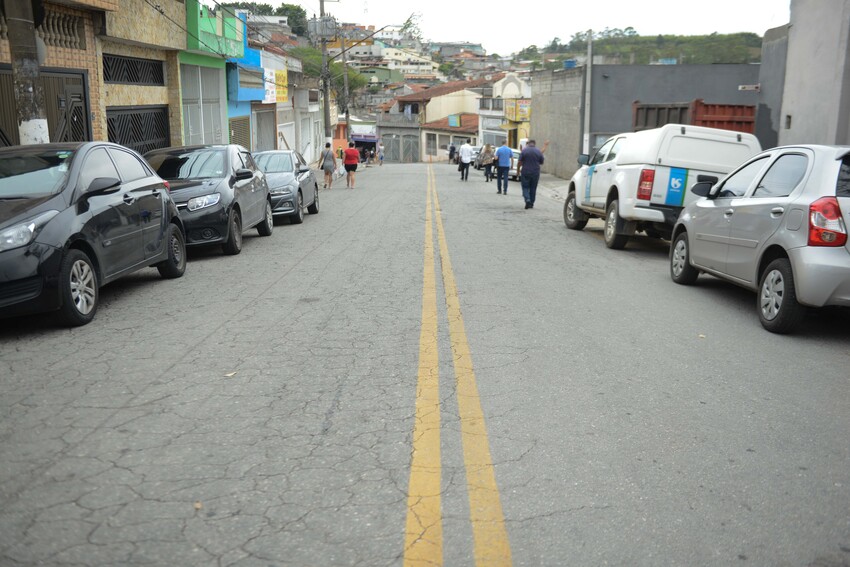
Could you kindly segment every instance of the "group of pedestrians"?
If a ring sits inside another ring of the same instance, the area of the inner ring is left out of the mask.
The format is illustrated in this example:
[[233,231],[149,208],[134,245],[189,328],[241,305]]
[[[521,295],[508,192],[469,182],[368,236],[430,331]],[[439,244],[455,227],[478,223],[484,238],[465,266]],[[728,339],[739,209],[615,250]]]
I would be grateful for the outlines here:
[[[544,154],[550,142],[546,140],[542,149],[537,148],[535,140],[530,139],[520,154],[517,165],[517,173],[522,189],[526,209],[533,209],[536,198],[536,192],[540,176],[540,167],[544,162]],[[485,144],[478,159],[484,167],[485,182],[493,180],[493,166],[496,170],[497,194],[507,195],[509,173],[514,165],[513,150],[507,146],[507,140],[503,140],[501,146],[494,151],[490,144]],[[461,174],[461,180],[467,180],[469,166],[473,159],[473,152],[470,139],[467,139],[458,152],[459,170]],[[454,153],[453,144],[450,149],[450,162]]]
[[[324,179],[323,188],[328,189],[332,187],[334,173],[337,171],[337,158],[341,161],[345,171],[347,188],[354,189],[355,185],[355,173],[361,160],[361,151],[357,150],[354,142],[349,142],[347,149],[343,150],[342,147],[338,147],[336,154],[332,150],[331,143],[327,142],[320,156],[319,162],[324,173]],[[383,144],[378,147],[378,157],[381,167],[384,159]]]

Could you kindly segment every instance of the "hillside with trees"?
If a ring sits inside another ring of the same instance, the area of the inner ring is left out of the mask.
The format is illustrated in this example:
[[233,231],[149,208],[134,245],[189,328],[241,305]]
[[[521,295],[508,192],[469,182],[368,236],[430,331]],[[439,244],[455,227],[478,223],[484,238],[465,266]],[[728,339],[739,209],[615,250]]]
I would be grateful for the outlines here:
[[[606,56],[613,62],[624,64],[648,64],[666,60],[674,60],[679,64],[743,64],[760,62],[762,38],[755,33],[715,34],[696,36],[665,35],[641,36],[631,26],[624,29],[615,28],[593,33],[593,54]],[[562,68],[562,60],[587,55],[588,31],[575,33],[565,44],[556,36],[546,46],[540,47],[532,45],[515,54],[516,61],[537,61],[539,67],[552,68]]]

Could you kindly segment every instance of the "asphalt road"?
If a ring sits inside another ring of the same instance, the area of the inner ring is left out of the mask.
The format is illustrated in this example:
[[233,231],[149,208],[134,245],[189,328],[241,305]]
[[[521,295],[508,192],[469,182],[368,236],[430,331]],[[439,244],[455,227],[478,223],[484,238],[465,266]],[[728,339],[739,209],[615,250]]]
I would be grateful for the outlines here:
[[798,336],[769,335],[758,323],[753,294],[705,276],[693,287],[676,286],[668,278],[666,242],[640,237],[621,252],[605,249],[598,220],[581,232],[566,231],[562,217],[564,182],[546,175],[534,210],[524,210],[518,182],[503,197],[474,170],[467,183],[447,164],[386,165],[362,170],[352,191],[341,182],[321,195],[321,211],[300,225],[278,224],[269,239],[247,234],[241,255],[227,258],[215,250],[193,250],[184,279],[166,281],[152,268],[105,287],[95,322],[77,329],[56,328],[46,315],[0,322],[0,565],[228,565],[251,566],[404,565],[749,565],[834,567],[850,565],[850,318],[841,309],[814,313]]

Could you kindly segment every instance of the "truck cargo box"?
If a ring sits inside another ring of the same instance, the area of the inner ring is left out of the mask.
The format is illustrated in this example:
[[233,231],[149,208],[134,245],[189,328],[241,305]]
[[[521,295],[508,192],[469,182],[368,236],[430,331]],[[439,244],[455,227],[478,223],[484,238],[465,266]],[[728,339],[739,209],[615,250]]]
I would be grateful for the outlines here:
[[748,133],[753,134],[755,130],[755,119],[756,107],[752,105],[718,104],[705,103],[701,98],[690,102],[676,103],[643,103],[636,101],[632,104],[633,116],[633,130],[637,132],[660,127],[672,123],[702,126]]

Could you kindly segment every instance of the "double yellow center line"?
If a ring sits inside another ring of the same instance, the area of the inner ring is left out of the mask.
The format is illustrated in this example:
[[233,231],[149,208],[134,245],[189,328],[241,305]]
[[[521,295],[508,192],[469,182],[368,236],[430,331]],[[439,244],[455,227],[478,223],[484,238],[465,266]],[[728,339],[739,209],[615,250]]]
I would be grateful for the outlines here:
[[473,549],[476,566],[511,566],[512,560],[481,404],[442,221],[433,168],[429,165],[426,204],[422,316],[414,432],[409,486],[404,561],[404,566],[443,565],[441,497],[440,405],[439,392],[438,319],[433,225],[435,220],[454,369],[473,538]]

